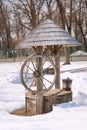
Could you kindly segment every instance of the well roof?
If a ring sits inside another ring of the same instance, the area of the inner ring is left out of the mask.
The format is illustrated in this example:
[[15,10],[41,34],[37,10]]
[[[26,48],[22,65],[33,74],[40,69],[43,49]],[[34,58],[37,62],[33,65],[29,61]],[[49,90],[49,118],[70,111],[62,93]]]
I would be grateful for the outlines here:
[[47,19],[43,21],[27,36],[26,40],[25,38],[24,41],[16,46],[16,49],[23,48],[27,48],[31,46],[43,46],[50,45],[48,46],[53,45],[58,45],[69,46],[82,45],[70,35],[67,33],[69,32],[67,32],[59,27],[59,26],[52,21],[48,19]]

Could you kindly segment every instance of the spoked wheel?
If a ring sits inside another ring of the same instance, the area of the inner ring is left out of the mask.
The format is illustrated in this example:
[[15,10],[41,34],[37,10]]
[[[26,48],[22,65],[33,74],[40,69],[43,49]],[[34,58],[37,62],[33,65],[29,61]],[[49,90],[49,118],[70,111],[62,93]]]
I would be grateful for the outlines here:
[[[56,69],[55,65],[52,60],[48,57],[47,57],[40,55],[33,55],[35,56],[30,56],[26,59],[21,68],[21,73],[20,71],[21,76],[21,80],[24,87],[28,90],[33,93],[37,93],[40,92],[44,93],[50,90],[54,85],[56,77]],[[38,61],[39,59],[40,63]],[[38,88],[39,85],[39,90]],[[40,64],[41,62],[41,66]]]

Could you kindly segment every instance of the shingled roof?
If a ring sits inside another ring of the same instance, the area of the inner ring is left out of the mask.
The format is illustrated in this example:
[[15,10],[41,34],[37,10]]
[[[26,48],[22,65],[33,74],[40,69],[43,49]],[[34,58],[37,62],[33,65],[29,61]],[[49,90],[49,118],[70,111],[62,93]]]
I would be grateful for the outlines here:
[[39,24],[40,25],[36,27],[27,37],[24,41],[16,46],[16,49],[23,48],[27,48],[31,46],[43,46],[50,45],[48,46],[53,45],[60,45],[67,46],[71,46],[82,45],[70,35],[67,33],[69,32],[67,32],[59,27],[59,26],[52,21],[48,19],[47,19],[43,21]]

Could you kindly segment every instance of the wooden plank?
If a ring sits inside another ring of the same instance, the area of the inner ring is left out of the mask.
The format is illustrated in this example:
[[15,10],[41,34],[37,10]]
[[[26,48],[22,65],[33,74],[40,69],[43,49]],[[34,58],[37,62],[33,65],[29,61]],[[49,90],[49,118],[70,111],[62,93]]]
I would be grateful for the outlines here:
[[50,90],[44,94],[45,97],[50,96],[52,96],[56,94],[62,92],[60,91],[64,91],[60,89],[52,89]]
[[72,101],[72,92],[70,91],[61,91],[60,89],[54,90],[56,89],[52,90],[51,89],[50,93],[48,93],[44,94],[44,113],[46,113],[52,111],[53,108],[53,104],[58,104],[66,102]]
[[25,99],[27,112],[31,114],[30,115],[40,114],[45,113],[52,111],[53,107],[53,104],[58,104],[71,101],[72,99],[72,91],[66,91],[59,89],[52,89],[48,92],[47,92],[43,95],[38,93],[38,95],[33,95],[28,92],[26,93],[26,97]]

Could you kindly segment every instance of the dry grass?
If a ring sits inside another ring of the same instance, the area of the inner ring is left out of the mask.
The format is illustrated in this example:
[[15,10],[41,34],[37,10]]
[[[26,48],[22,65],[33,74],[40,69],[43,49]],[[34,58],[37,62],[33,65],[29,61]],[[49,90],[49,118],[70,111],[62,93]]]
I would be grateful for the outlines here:
[[31,116],[29,112],[27,112],[25,108],[21,108],[21,109],[16,110],[11,113],[12,114],[20,116]]

